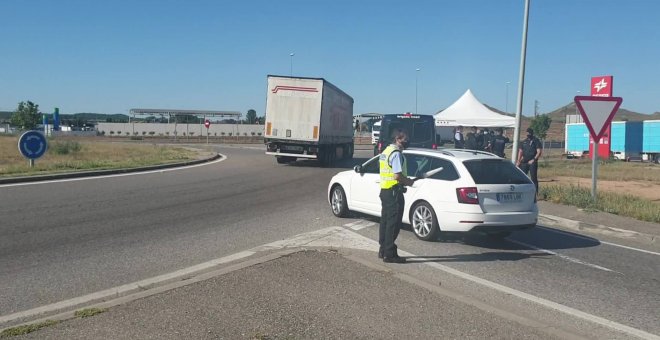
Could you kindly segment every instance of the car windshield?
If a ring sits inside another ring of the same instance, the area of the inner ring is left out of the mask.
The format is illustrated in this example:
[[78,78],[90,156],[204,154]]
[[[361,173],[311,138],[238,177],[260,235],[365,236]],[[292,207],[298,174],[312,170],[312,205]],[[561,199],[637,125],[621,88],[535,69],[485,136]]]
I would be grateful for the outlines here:
[[478,159],[465,161],[463,163],[474,180],[476,184],[528,184],[532,183],[530,179],[510,162],[502,159]]

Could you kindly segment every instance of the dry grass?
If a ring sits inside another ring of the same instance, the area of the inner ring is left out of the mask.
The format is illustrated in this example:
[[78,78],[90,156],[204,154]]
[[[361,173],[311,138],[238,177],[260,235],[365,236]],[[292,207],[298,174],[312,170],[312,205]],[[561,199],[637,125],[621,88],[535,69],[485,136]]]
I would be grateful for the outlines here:
[[62,172],[105,169],[126,168],[169,163],[196,159],[197,155],[195,151],[181,147],[171,146],[161,146],[153,144],[141,144],[102,142],[98,142],[87,140],[73,140],[49,139],[49,148],[46,154],[35,161],[35,167],[31,169],[28,161],[19,153],[17,145],[19,136],[0,136],[0,177],[34,175]]
[[[657,183],[660,182],[660,166],[648,163],[631,163],[619,161],[607,161],[599,163],[598,169],[598,179],[602,180],[623,181],[648,181]],[[551,160],[542,160],[539,164],[539,178],[566,177],[572,177],[591,178],[592,174],[592,163],[590,159]]]

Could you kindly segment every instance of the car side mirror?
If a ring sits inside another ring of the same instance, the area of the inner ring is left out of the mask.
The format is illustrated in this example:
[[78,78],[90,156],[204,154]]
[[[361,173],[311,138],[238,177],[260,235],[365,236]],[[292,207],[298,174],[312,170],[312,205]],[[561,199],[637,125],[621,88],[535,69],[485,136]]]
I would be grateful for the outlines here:
[[357,173],[363,174],[362,167],[361,165],[356,165],[354,167],[354,171]]

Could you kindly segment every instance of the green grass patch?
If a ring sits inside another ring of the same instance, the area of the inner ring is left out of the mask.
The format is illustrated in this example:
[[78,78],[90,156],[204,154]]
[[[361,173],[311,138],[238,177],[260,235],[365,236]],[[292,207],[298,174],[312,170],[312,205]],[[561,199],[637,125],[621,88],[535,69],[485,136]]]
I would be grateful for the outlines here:
[[75,311],[74,315],[75,317],[84,318],[94,316],[103,313],[107,311],[107,309],[95,308],[88,308],[76,311]]
[[558,185],[544,185],[540,187],[540,193],[546,200],[557,203],[574,206],[585,209],[587,211],[601,211],[655,223],[660,223],[660,204],[631,195],[608,192],[604,192],[598,193],[596,202],[593,201],[590,189],[572,185],[568,186]]
[[51,144],[51,151],[58,155],[67,155],[67,154],[80,152],[82,148],[81,144],[76,141],[66,140],[64,141],[56,141]]
[[0,338],[8,338],[10,337],[24,335],[29,333],[34,332],[42,328],[47,327],[54,325],[58,323],[58,321],[50,320],[46,320],[46,321],[38,323],[19,326],[10,328],[3,330],[0,334]]

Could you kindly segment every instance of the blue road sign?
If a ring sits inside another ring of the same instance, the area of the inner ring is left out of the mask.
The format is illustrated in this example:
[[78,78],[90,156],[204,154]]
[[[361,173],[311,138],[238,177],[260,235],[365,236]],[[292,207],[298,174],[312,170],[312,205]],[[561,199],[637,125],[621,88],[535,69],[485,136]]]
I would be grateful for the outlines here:
[[35,131],[27,131],[21,135],[19,140],[18,145],[19,150],[24,157],[31,159],[36,159],[44,155],[47,149],[47,141],[45,137],[41,132]]

